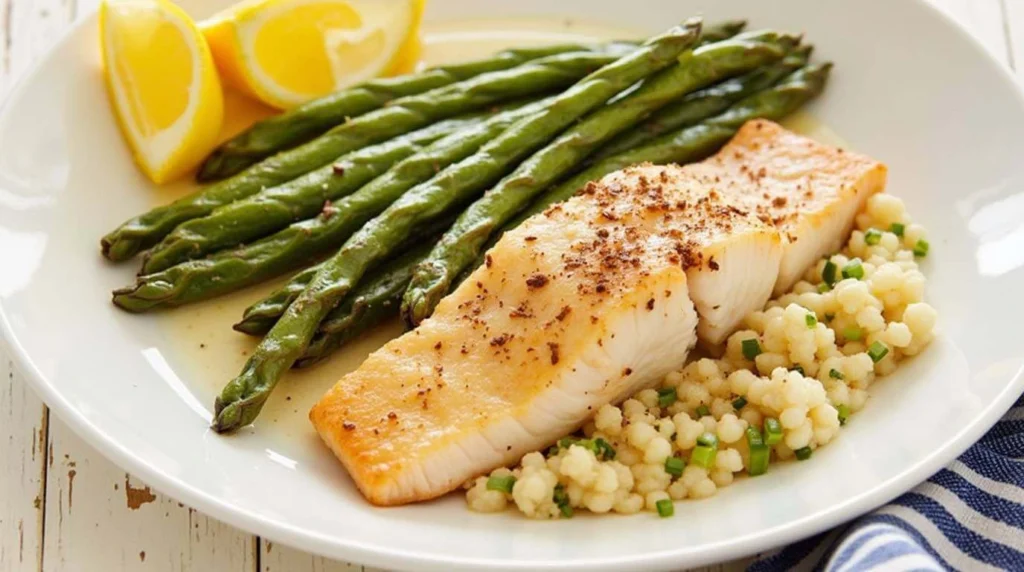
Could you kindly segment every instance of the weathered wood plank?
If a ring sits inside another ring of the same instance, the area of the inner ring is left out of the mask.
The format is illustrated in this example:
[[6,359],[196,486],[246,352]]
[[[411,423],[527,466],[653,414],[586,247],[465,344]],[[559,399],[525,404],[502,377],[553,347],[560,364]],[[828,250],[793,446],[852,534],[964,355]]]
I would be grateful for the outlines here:
[[0,570],[7,571],[37,569],[42,557],[43,502],[45,491],[45,464],[47,412],[41,402],[18,376],[4,349],[0,351],[0,457],[5,467],[3,476],[0,480]]
[[358,565],[341,562],[314,555],[263,539],[261,543],[260,560],[260,572],[288,572],[300,570],[304,572],[360,572],[364,569]]
[[179,570],[255,571],[256,567],[256,541],[253,536],[219,522],[158,493],[112,464],[86,444],[57,418],[50,420],[50,450],[48,459],[43,571],[82,570],[164,571]]

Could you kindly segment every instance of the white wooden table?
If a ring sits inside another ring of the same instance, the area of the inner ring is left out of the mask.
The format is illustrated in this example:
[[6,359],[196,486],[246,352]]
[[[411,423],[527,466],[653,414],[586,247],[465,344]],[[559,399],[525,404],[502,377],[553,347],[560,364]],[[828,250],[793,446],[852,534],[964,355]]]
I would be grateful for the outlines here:
[[[5,349],[0,346],[0,572],[28,570],[68,571],[119,570],[169,571],[173,570],[271,572],[321,572],[362,569],[357,565],[329,560],[270,542],[214,520],[155,491],[102,457],[48,411],[15,369]],[[93,12],[99,0],[0,0],[0,100],[77,18]],[[1011,66],[1024,60],[1024,0],[931,0],[967,27],[997,59]]]

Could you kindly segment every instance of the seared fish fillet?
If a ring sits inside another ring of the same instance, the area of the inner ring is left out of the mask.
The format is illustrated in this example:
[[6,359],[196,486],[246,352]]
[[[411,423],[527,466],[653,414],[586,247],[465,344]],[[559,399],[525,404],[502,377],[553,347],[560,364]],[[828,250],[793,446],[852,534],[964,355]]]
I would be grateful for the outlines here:
[[747,208],[752,209],[766,220],[771,220],[780,231],[785,245],[780,271],[774,289],[776,295],[787,292],[819,258],[840,248],[850,234],[856,214],[862,209],[869,195],[885,190],[888,169],[884,164],[862,155],[819,143],[789,131],[770,121],[756,120],[747,123],[719,153],[705,161],[700,168],[715,168],[731,176],[723,179],[723,192],[742,201]]
[[[656,382],[683,363],[696,338],[697,315],[688,290],[687,268],[705,264],[694,249],[701,243],[727,239],[732,230],[767,227],[713,191],[644,177],[641,169],[627,169],[621,177],[590,185],[581,195],[532,218],[502,238],[488,254],[487,262],[439,305],[431,319],[372,354],[360,368],[343,378],[311,411],[311,419],[322,438],[344,464],[365,496],[374,504],[391,505],[437,497],[457,487],[466,480],[544,446],[577,428],[604,403],[614,402]],[[767,232],[765,240],[778,242],[776,235]]]

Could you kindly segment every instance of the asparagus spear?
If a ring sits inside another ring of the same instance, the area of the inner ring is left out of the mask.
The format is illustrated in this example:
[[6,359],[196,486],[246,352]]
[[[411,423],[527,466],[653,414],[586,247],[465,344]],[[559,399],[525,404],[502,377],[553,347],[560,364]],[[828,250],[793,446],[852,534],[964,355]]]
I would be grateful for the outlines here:
[[808,65],[794,72],[776,85],[739,101],[723,113],[693,126],[655,138],[644,145],[601,160],[540,196],[528,209],[521,213],[506,226],[506,230],[519,224],[528,217],[543,211],[550,205],[568,199],[589,182],[631,165],[647,162],[656,164],[685,163],[700,160],[713,154],[733,136],[745,122],[758,118],[778,120],[795,111],[808,101],[820,94],[826,85],[832,63]]
[[735,20],[728,20],[709,25],[703,27],[700,40],[701,44],[722,41],[733,37],[741,33],[746,26],[746,21],[741,19]]
[[[216,149],[200,168],[196,178],[202,183],[229,177],[274,154],[310,140],[347,120],[383,106],[393,99],[416,94],[464,80],[485,73],[509,69],[530,61],[566,52],[600,50],[600,47],[576,44],[559,45],[505,50],[485,59],[459,64],[436,67],[417,73],[391,78],[376,79],[313,101],[274,117],[261,121]],[[719,41],[738,34],[745,26],[744,21],[727,21],[704,29],[703,41]]]
[[417,270],[403,299],[402,315],[410,326],[415,326],[432,313],[437,304],[449,291],[455,278],[476,259],[492,234],[529,204],[530,200],[554,183],[601,146],[651,113],[687,93],[741,73],[745,73],[782,58],[799,39],[781,34],[776,44],[733,39],[706,45],[681,58],[680,63],[645,81],[641,87],[626,97],[592,114],[521,164],[463,213]]
[[773,85],[797,69],[807,64],[812,50],[812,45],[798,46],[781,61],[736,78],[730,79],[688,95],[677,102],[672,103],[659,110],[630,131],[622,134],[600,149],[591,160],[596,161],[637,147],[661,135],[696,123],[722,112],[735,102]]
[[386,320],[398,316],[402,296],[418,263],[429,253],[432,243],[424,243],[419,247],[400,256],[367,275],[321,323],[317,332],[303,354],[296,362],[294,367],[301,368],[310,366],[321,361],[349,341]]
[[397,136],[428,125],[439,120],[482,109],[497,103],[548,93],[567,87],[593,70],[635,50],[633,45],[609,44],[599,50],[587,52],[571,52],[542,58],[508,70],[488,73],[419,94],[394,100],[387,106],[360,116],[334,128],[318,138],[265,160],[232,177],[211,185],[170,204],[150,211],[128,221],[101,240],[103,254],[113,261],[125,260],[155,244],[182,222],[208,214],[215,208],[254,194],[264,188],[280,184],[328,164],[347,152]]
[[217,208],[209,215],[184,222],[147,253],[141,274],[159,272],[176,264],[269,235],[294,222],[315,216],[324,209],[333,209],[331,202],[350,194],[386,171],[397,162],[424,150],[426,146],[445,136],[482,122],[483,118],[475,116],[465,119],[447,120],[397,138],[347,154],[333,163],[281,185],[263,190],[251,196]]
[[319,270],[321,265],[317,264],[301,271],[295,275],[283,286],[247,308],[243,313],[242,320],[233,325],[233,329],[239,332],[255,336],[262,336],[269,331],[288,307],[308,285]]
[[[251,306],[244,311],[242,320],[233,326],[234,330],[253,335],[264,335],[269,331],[288,307],[306,287],[319,270],[321,265],[317,264],[299,272],[282,287]],[[425,248],[429,249],[454,220],[452,216],[427,225],[411,234],[398,250],[403,252],[412,249]],[[377,268],[372,271],[377,275]]]
[[216,401],[213,428],[219,432],[233,431],[253,421],[280,378],[304,352],[320,322],[355,286],[373,263],[387,257],[411,230],[426,222],[443,217],[444,213],[496,181],[509,168],[546,143],[573,122],[634,83],[672,64],[680,53],[692,46],[699,36],[700,22],[695,21],[649,41],[629,55],[594,72],[554,99],[547,111],[519,121],[471,157],[446,169],[429,181],[414,188],[349,239],[335,256],[327,260],[310,284],[289,308],[252,354],[239,375],[226,386]]
[[505,129],[517,121],[546,109],[549,99],[498,114],[479,125],[457,132],[434,143],[423,152],[410,156],[358,191],[335,202],[332,209],[316,217],[293,224],[273,235],[232,250],[215,253],[207,258],[185,262],[156,273],[139,277],[136,284],[114,292],[114,303],[126,310],[140,312],[156,308],[176,306],[220,295],[273,277],[301,266],[331,250],[337,248],[367,221],[373,218],[414,186],[433,177],[439,170],[473,154],[486,142],[501,134]]

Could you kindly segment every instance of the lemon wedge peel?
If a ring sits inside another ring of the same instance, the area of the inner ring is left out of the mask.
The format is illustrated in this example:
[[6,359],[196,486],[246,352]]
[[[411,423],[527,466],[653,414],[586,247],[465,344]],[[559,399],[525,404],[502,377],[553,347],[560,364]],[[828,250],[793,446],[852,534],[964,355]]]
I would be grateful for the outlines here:
[[[224,112],[223,93],[210,50],[202,33],[182,9],[166,0],[107,0],[101,3],[99,19],[101,48],[106,86],[120,128],[140,169],[155,183],[160,184],[179,178],[195,168],[217,144]],[[167,76],[180,80],[184,68],[188,70],[187,85],[173,85]],[[167,60],[182,55],[182,48],[187,52],[188,62]]]

